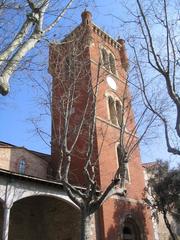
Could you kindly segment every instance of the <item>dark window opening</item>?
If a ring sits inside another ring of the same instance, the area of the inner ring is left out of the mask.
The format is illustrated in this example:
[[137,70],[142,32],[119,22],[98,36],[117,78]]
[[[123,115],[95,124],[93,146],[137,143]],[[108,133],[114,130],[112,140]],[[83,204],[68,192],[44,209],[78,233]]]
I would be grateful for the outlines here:
[[139,228],[133,219],[127,219],[124,224],[124,227],[122,232],[123,234],[123,240],[139,240],[143,239],[141,237],[141,233]]
[[132,234],[131,229],[130,228],[125,226],[123,230],[123,234]]
[[109,69],[109,62],[108,55],[107,51],[103,48],[101,51],[102,55],[102,59],[103,65],[108,71]]

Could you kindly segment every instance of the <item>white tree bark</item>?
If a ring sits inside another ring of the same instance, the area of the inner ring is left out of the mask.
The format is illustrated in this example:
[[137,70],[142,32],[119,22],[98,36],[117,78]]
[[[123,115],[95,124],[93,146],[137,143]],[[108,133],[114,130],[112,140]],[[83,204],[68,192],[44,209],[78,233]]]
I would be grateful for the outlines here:
[[[161,31],[164,31],[165,40],[162,46],[164,45],[164,51],[160,51],[156,46],[157,40],[157,36],[154,35],[151,24],[149,24],[149,19],[146,14],[142,1],[136,0],[139,11],[138,21],[142,34],[144,41],[142,44],[142,49],[146,49],[146,53],[147,61],[150,71],[156,72],[161,77],[157,78],[163,80],[165,84],[164,90],[167,91],[167,96],[171,99],[175,109],[176,109],[176,122],[174,127],[169,120],[165,111],[163,113],[162,108],[157,108],[155,104],[152,104],[149,95],[148,97],[147,84],[146,77],[143,71],[143,67],[139,60],[138,55],[136,52],[136,48],[134,47],[135,56],[137,64],[140,79],[142,87],[142,94],[144,98],[144,102],[147,108],[152,112],[159,118],[162,123],[164,127],[165,138],[167,147],[167,151],[175,155],[180,155],[180,151],[179,147],[176,143],[180,137],[180,97],[178,89],[178,85],[179,81],[178,76],[179,66],[178,61],[180,52],[178,47],[179,39],[177,38],[178,34],[176,31],[176,24],[172,24],[169,19],[170,13],[170,7],[168,10],[168,4],[167,0],[163,0],[160,4],[161,4],[161,11],[163,12],[162,16],[158,16],[157,12],[155,11],[153,16],[158,23],[158,26],[161,27]],[[174,8],[174,13],[176,17],[178,23],[179,19]],[[175,131],[171,135],[171,129],[175,127]],[[172,140],[172,135],[176,136],[176,140]]]
[[84,208],[82,211],[81,209],[81,236],[80,240],[92,240],[93,234],[91,227],[92,223],[91,221],[92,221],[93,214],[92,216],[92,214],[88,214],[88,210],[87,212]]
[[32,25],[32,22],[28,21],[30,20],[28,19],[27,18],[21,29],[14,39],[10,44],[3,52],[4,53],[0,54],[0,65],[2,65],[3,64],[5,60],[7,60],[9,56],[17,47],[18,46],[19,46],[28,32]]
[[[74,0],[69,0],[66,6],[61,10],[59,14],[52,23],[47,26],[46,29],[41,29],[43,28],[44,16],[47,10],[50,0],[42,0],[40,6],[36,6],[32,1],[28,0],[27,1],[31,9],[31,13],[27,15],[27,18],[20,30],[15,37],[11,42],[7,48],[1,53],[0,58],[0,66],[2,66],[0,77],[0,94],[5,95],[9,92],[9,81],[13,73],[17,69],[18,65],[28,52],[33,48],[34,48],[38,41],[40,41],[44,34],[51,30],[61,19],[70,6]],[[33,32],[30,34],[31,30]]]
[[9,227],[10,217],[10,208],[6,207],[4,207],[4,213],[3,224],[2,239],[3,240],[8,240]]
[[10,61],[8,61],[8,63],[5,68],[1,76],[0,77],[0,90],[3,95],[6,95],[9,91],[9,80],[11,76],[16,69],[18,64],[27,53],[28,52],[32,49],[41,38],[42,36],[42,34],[36,33],[38,34],[34,34],[29,40],[24,43],[21,47],[14,55]]

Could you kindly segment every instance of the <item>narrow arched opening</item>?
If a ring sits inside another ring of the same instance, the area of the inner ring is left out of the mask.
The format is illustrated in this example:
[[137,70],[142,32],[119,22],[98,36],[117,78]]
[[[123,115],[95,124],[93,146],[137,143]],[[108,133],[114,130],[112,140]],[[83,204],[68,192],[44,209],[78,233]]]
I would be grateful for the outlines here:
[[124,223],[123,232],[123,240],[141,240],[141,235],[140,230],[136,223],[133,219],[129,218],[127,218]]
[[25,174],[26,166],[26,161],[24,159],[20,159],[18,165],[18,173],[23,174]]
[[102,50],[101,48],[102,62],[104,67],[108,70],[109,70],[109,59],[107,51],[103,48]]
[[112,54],[112,53],[109,54],[109,59],[110,69],[113,74],[116,74],[115,59],[113,55]]
[[108,99],[109,111],[110,115],[110,119],[111,123],[117,125],[116,114],[115,106],[114,101],[112,97],[109,97]]

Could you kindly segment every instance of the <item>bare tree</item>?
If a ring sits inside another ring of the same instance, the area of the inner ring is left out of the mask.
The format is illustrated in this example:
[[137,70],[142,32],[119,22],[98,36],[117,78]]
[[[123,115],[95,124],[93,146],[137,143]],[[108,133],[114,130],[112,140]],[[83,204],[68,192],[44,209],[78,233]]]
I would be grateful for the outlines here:
[[133,71],[133,75],[131,75],[131,81],[135,80],[134,84],[136,84],[141,90],[142,97],[145,107],[150,111],[157,116],[158,124],[159,125],[163,126],[166,143],[168,152],[176,155],[180,155],[179,136],[180,138],[180,105],[179,86],[180,82],[179,73],[180,50],[179,33],[180,20],[179,15],[179,1],[174,1],[172,2],[167,0],[153,1],[146,1],[136,0],[137,5],[137,10],[130,8],[126,5],[126,9],[131,17],[131,19],[123,21],[123,23],[129,30],[131,26],[131,34],[127,35],[128,42],[132,52],[131,64]]
[[[55,8],[56,8],[58,4],[53,1],[49,0],[36,1],[28,0],[21,4],[19,1],[1,1],[0,9],[2,16],[6,16],[6,23],[1,18],[1,31],[7,39],[2,39],[2,42],[0,54],[0,93],[5,96],[9,91],[9,80],[12,75],[17,68],[19,64],[30,50],[35,47],[36,44],[61,20],[66,12],[71,6],[74,1],[75,0],[71,0],[64,2],[64,6],[61,2],[58,6],[59,9],[53,9],[53,4]],[[12,21],[11,17],[14,17],[13,12],[14,10],[17,13],[23,13],[23,21],[15,19],[17,22],[17,26],[13,21],[12,26],[14,27],[13,32],[6,36],[8,31],[7,26],[8,21]],[[18,24],[22,26],[18,28]]]

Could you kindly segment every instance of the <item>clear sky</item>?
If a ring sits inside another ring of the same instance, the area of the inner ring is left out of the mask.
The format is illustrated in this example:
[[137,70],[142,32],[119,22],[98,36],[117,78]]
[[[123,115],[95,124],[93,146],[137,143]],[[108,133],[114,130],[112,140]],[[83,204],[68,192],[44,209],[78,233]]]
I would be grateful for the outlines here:
[[[18,71],[11,79],[11,93],[4,97],[0,96],[0,140],[14,144],[18,146],[23,146],[38,151],[49,153],[49,149],[39,137],[35,134],[34,127],[29,119],[41,116],[45,121],[43,124],[48,132],[50,132],[51,126],[50,119],[42,116],[42,110],[37,103],[39,92],[36,85],[32,80],[39,81],[45,78],[50,78],[47,71],[48,53],[47,43],[42,46],[38,47],[38,53],[42,53],[41,57],[37,57],[37,62],[41,62],[42,57],[44,62],[47,65],[43,65],[43,69],[41,72],[33,70],[37,70],[35,65],[29,65],[29,70]],[[98,0],[96,6],[93,2],[92,5],[87,7],[92,12],[94,23],[109,33],[114,37],[123,36],[119,29],[119,22],[111,15],[115,15],[121,17],[126,17],[117,0],[106,0],[108,1]],[[164,138],[158,139],[147,146],[143,146],[141,149],[142,153],[142,159],[144,162],[153,161],[157,158],[171,159],[170,155],[168,155],[164,146]],[[81,21],[80,16],[84,8],[85,7],[80,7],[77,9],[73,9],[68,15],[68,19],[64,19],[60,27],[56,29],[56,33],[51,34],[51,40],[53,40],[53,34],[57,41],[59,37],[59,33],[63,32],[62,28],[64,25],[64,32],[67,32]],[[60,33],[61,39],[63,37]]]

